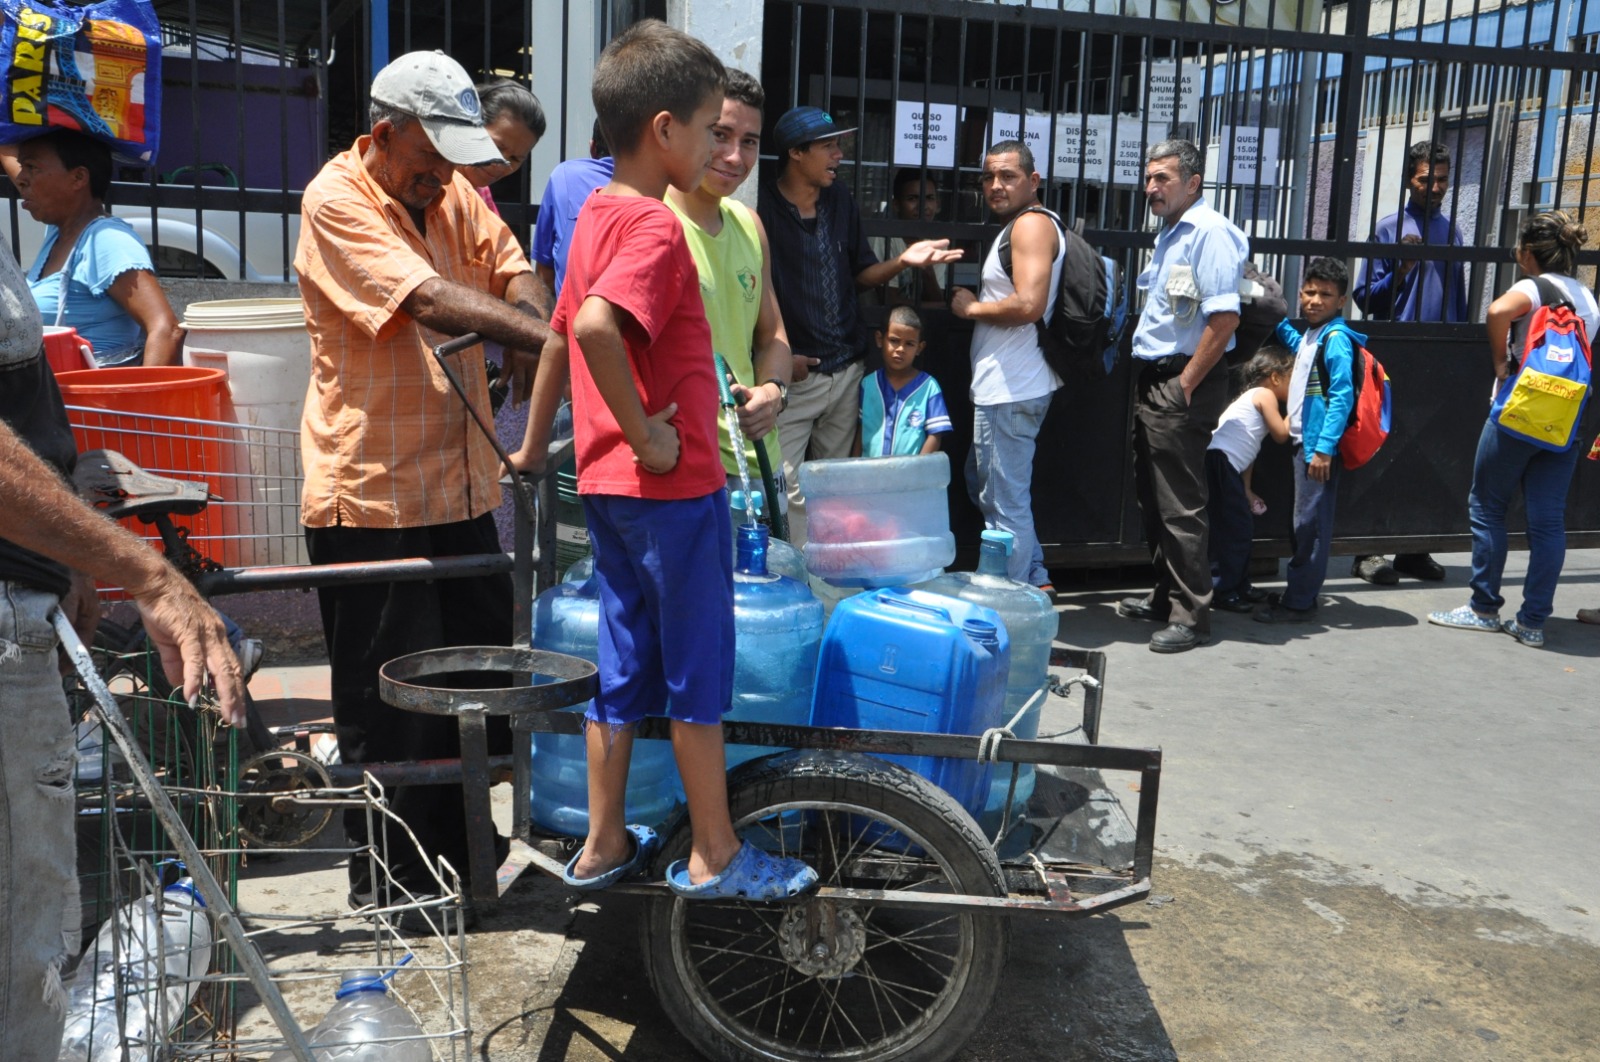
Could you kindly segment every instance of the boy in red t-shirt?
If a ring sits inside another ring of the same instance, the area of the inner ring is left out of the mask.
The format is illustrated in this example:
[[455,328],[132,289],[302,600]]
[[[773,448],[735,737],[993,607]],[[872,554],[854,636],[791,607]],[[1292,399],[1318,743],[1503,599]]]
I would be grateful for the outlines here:
[[648,713],[666,708],[694,835],[690,855],[667,868],[668,885],[682,896],[776,898],[795,895],[815,885],[816,873],[799,861],[770,856],[737,838],[728,807],[721,717],[731,703],[734,652],[731,524],[717,434],[718,395],[710,336],[694,263],[677,216],[661,201],[669,184],[690,191],[704,178],[723,99],[725,68],[703,43],[648,19],[608,43],[593,74],[594,105],[616,162],[612,180],[585,202],[573,232],[563,290],[554,315],[523,453],[534,450],[555,409],[549,399],[570,358],[579,488],[586,512],[600,597],[599,688],[586,725],[590,827],[584,846],[566,867],[565,882],[578,889],[599,889],[649,865],[657,844],[654,831],[625,821],[625,794],[635,725]]

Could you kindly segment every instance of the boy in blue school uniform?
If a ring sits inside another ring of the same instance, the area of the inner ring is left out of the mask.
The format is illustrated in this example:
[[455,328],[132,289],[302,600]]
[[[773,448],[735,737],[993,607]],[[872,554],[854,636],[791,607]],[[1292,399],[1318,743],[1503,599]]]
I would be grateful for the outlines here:
[[[1269,595],[1268,603],[1253,618],[1264,623],[1301,623],[1315,620],[1320,592],[1327,574],[1340,465],[1338,447],[1354,407],[1353,373],[1356,350],[1367,338],[1351,330],[1341,315],[1349,290],[1349,272],[1342,259],[1320,258],[1309,264],[1300,291],[1300,312],[1309,327],[1303,334],[1286,319],[1277,326],[1277,339],[1297,353],[1287,402],[1290,434],[1295,446],[1293,458],[1295,494],[1292,534],[1293,553],[1288,564],[1286,586],[1281,594]],[[1326,379],[1317,362],[1321,347]]]
[[573,231],[564,282],[542,360],[523,450],[542,454],[562,383],[570,364],[579,488],[593,545],[600,611],[598,692],[585,718],[590,827],[584,845],[568,864],[563,880],[575,889],[597,890],[649,867],[658,843],[654,830],[625,822],[626,784],[636,724],[647,714],[667,713],[693,831],[690,855],[666,868],[667,884],[679,897],[773,899],[796,895],[816,885],[817,873],[798,860],[775,857],[738,838],[730,818],[721,717],[731,704],[734,647],[731,525],[717,431],[718,395],[710,334],[695,265],[680,220],[662,201],[669,184],[688,193],[701,183],[710,161],[727,78],[722,64],[704,44],[655,20],[643,20],[608,43],[596,68],[592,87],[596,112],[616,161],[612,179],[586,200]]
[[884,368],[868,375],[861,383],[861,415],[853,455],[871,457],[904,456],[935,453],[941,448],[940,436],[953,430],[941,389],[932,377],[914,366],[926,343],[921,337],[922,325],[919,315],[910,306],[900,305],[891,310],[885,330],[875,334],[884,360]]

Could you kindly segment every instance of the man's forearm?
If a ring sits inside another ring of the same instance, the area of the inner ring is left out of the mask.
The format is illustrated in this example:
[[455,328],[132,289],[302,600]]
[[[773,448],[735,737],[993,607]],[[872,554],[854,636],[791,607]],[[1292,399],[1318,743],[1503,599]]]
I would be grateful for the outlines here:
[[537,273],[522,273],[512,278],[507,287],[506,302],[547,322],[553,316],[555,302],[553,290]]
[[1191,393],[1225,354],[1227,343],[1236,330],[1239,322],[1239,314],[1234,312],[1219,312],[1209,316],[1195,351],[1182,372],[1182,385],[1186,392]]
[[[514,349],[537,352],[548,337],[547,324],[531,314],[483,292],[439,278],[431,278],[420,286],[402,302],[401,309],[425,326],[447,335],[458,336],[474,332]],[[519,277],[512,280],[508,295],[518,288]],[[531,296],[529,289],[523,284],[520,289]],[[522,274],[532,280],[533,274]]]
[[0,537],[103,581],[122,586],[137,597],[177,574],[145,542],[108,520],[79,500],[62,482],[56,471],[44,463],[9,427],[0,422]]

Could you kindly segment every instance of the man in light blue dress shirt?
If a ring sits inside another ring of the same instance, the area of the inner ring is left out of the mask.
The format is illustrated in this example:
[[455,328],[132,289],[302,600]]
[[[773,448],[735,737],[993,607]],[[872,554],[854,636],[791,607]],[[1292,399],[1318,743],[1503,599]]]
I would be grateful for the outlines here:
[[1133,339],[1138,397],[1133,431],[1135,486],[1157,581],[1149,595],[1121,600],[1117,611],[1126,617],[1162,623],[1149,642],[1152,652],[1183,652],[1208,640],[1212,584],[1209,564],[1205,454],[1213,430],[1228,401],[1225,353],[1233,347],[1240,307],[1238,287],[1249,248],[1246,236],[1205,202],[1202,191],[1203,156],[1192,142],[1175,139],[1156,144],[1146,153],[1145,190],[1151,213],[1163,221],[1148,267],[1137,278],[1145,301]]

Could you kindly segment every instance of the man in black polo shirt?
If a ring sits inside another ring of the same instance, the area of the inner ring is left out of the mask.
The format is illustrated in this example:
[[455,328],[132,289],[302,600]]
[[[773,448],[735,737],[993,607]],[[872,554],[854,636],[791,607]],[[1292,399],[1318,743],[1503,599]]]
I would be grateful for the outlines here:
[[[56,1059],[60,1046],[67,1002],[59,972],[75,947],[80,916],[75,854],[73,779],[75,733],[58,670],[52,613],[73,588],[72,568],[127,588],[138,604],[149,636],[159,649],[169,679],[193,698],[207,670],[215,681],[224,720],[243,726],[244,710],[240,669],[220,620],[193,588],[150,547],[80,502],[64,484],[77,454],[58,388],[42,353],[42,330],[37,309],[9,248],[0,242],[0,1020],[6,1059]],[[80,626],[92,627],[97,611],[92,584],[85,584],[89,595]]]
[[860,213],[849,191],[835,180],[842,157],[841,139],[855,130],[837,128],[832,117],[817,107],[792,108],[778,120],[773,136],[781,167],[777,181],[762,182],[757,211],[768,234],[775,292],[794,356],[793,380],[777,422],[790,499],[789,520],[792,541],[798,546],[805,541],[804,503],[798,488],[797,467],[806,460],[848,457],[859,417],[859,389],[870,336],[859,316],[857,291],[882,285],[906,269],[958,260],[962,252],[948,249],[949,240],[920,240],[889,261],[879,261],[861,230]]

